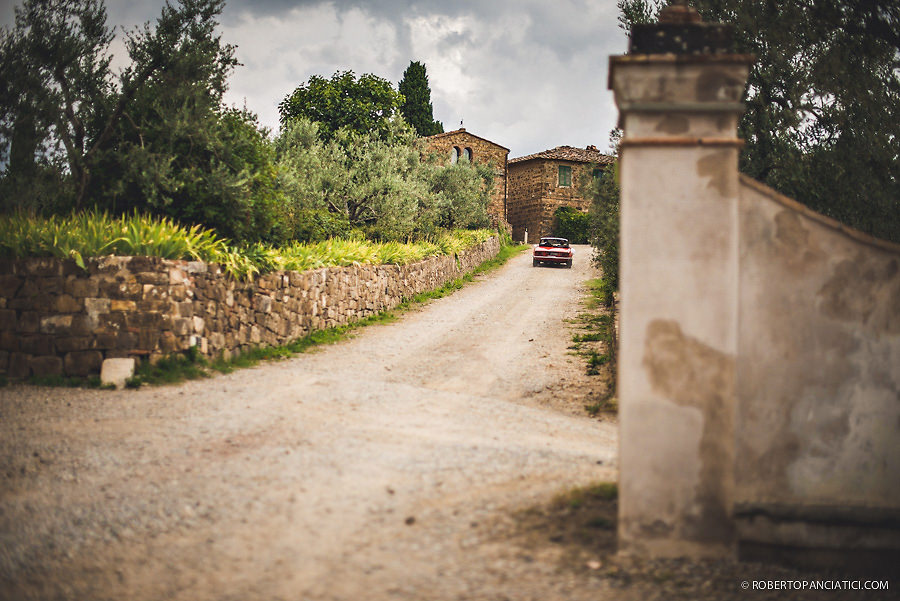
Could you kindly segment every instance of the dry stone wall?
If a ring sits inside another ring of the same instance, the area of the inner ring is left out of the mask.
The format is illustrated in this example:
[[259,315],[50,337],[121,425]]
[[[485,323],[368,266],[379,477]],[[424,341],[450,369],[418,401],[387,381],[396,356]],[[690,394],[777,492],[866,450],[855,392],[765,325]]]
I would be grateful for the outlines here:
[[46,258],[0,261],[0,372],[13,377],[98,374],[104,358],[130,357],[153,359],[194,346],[206,357],[229,356],[259,346],[283,345],[320,329],[343,325],[397,306],[405,299],[441,286],[498,254],[500,241],[495,237],[456,256],[433,257],[408,265],[360,265],[324,268],[303,272],[277,271],[250,281],[239,281],[225,275],[219,265],[198,262],[166,260],[152,257],[104,257],[86,261],[86,271],[69,261]]

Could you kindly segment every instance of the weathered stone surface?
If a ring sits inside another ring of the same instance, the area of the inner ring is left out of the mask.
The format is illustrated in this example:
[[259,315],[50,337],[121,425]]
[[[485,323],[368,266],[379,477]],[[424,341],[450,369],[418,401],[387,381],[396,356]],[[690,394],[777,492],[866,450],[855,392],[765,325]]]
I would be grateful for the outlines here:
[[14,352],[10,355],[7,373],[10,377],[19,378],[27,377],[31,372],[29,364],[31,356],[24,353]]
[[124,300],[114,299],[110,301],[110,311],[133,311],[137,309],[136,302],[132,300]]
[[70,276],[67,280],[65,286],[66,293],[76,298],[96,297],[98,293],[98,284],[95,279],[87,278],[81,278]]
[[17,321],[16,316],[16,311],[12,310],[0,310],[0,330],[13,330],[16,326]]
[[103,361],[100,374],[101,383],[105,385],[114,385],[118,388],[124,388],[126,380],[134,376],[136,363],[134,358],[108,358]]
[[19,339],[19,350],[30,355],[53,355],[53,337],[45,334],[31,334],[23,336]]
[[53,307],[56,312],[63,313],[73,313],[81,311],[83,306],[82,302],[80,302],[73,297],[67,294],[62,294],[56,298],[56,301]]
[[73,320],[73,315],[69,314],[63,315],[53,315],[40,319],[40,332],[50,334],[66,334],[70,333]]
[[57,356],[41,356],[31,358],[28,363],[29,368],[34,376],[42,377],[51,376],[57,376],[62,374],[63,370],[63,360]]
[[75,376],[85,376],[98,373],[102,365],[103,357],[101,352],[93,350],[87,351],[75,351],[67,353],[64,358],[64,367],[66,375]]
[[93,338],[89,336],[73,336],[69,337],[55,338],[55,348],[58,353],[65,353],[75,351],[88,350],[92,348],[92,344]]
[[11,274],[0,275],[0,297],[10,299],[15,297],[22,284],[22,279]]
[[[8,354],[8,370],[31,373],[30,357],[63,356],[63,371],[70,373],[99,370],[101,358],[132,356],[136,351],[153,356],[197,346],[203,355],[239,352],[262,344],[283,345],[316,329],[345,324],[376,311],[397,306],[402,299],[443,284],[494,255],[500,247],[496,239],[452,257],[435,257],[410,266],[353,266],[345,268],[325,268],[304,273],[284,272],[269,274],[249,283],[222,276],[219,268],[199,263],[158,260],[137,263],[126,257],[106,257],[88,261],[88,274],[80,270],[62,278],[44,264],[50,276],[15,276],[7,281],[20,299],[0,299],[5,303],[20,302],[21,308],[0,306],[0,350]],[[13,262],[9,271],[36,269]]]
[[0,334],[0,350],[7,351],[19,351],[19,341],[20,337],[16,335],[16,333],[12,331],[2,331]]

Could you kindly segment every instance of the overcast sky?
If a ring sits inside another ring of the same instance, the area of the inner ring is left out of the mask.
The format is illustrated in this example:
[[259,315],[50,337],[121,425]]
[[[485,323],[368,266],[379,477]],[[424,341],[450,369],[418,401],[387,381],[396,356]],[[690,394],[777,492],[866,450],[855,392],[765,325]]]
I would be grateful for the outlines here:
[[[608,147],[608,135],[617,118],[607,82],[608,55],[625,53],[626,35],[617,25],[616,0],[374,0],[297,1],[287,0],[228,0],[220,21],[224,41],[236,45],[241,64],[232,76],[226,102],[255,111],[264,125],[278,129],[277,103],[314,73],[328,77],[337,70],[371,73],[389,80],[396,86],[411,59],[426,63],[436,119],[442,121],[446,132],[458,128],[461,120],[468,131],[510,148],[512,158],[562,145]],[[165,0],[106,0],[110,24],[130,27],[146,21],[155,21]],[[0,0],[0,19],[5,26],[13,21],[13,0]],[[121,53],[123,46],[117,41],[112,49]]]

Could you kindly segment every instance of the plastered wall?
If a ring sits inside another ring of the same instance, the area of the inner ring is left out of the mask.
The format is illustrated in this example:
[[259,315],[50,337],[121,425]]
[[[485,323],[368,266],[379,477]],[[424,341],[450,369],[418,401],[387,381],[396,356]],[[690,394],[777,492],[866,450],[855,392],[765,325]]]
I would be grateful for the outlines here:
[[621,299],[619,370],[620,426],[619,540],[622,551],[651,555],[735,556],[810,564],[896,567],[900,561],[900,246],[866,236],[818,214],[737,172],[741,141],[735,136],[751,56],[720,54],[637,54],[611,58],[611,80],[624,130],[621,158]]

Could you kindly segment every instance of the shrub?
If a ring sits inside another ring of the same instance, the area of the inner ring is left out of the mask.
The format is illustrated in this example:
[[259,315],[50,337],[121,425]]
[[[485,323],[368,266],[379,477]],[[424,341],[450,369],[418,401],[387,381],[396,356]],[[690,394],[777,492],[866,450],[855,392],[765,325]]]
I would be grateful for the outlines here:
[[568,206],[563,206],[556,209],[554,214],[555,220],[555,225],[554,230],[557,236],[565,238],[574,244],[586,244],[589,242],[590,226],[590,215]]

